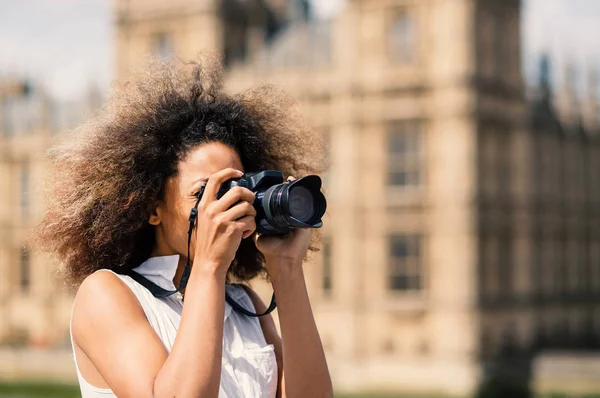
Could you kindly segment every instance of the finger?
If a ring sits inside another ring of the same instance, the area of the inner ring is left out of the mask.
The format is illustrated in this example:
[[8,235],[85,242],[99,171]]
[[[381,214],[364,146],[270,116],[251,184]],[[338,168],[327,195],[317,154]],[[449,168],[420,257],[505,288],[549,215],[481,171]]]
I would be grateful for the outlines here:
[[296,178],[292,176],[290,176],[287,178],[287,182],[292,182],[296,180]]
[[201,202],[206,205],[217,200],[216,197],[220,187],[222,183],[231,179],[235,178],[239,178],[244,174],[240,171],[232,168],[228,168],[219,171],[211,175],[208,180]]
[[225,212],[240,201],[244,201],[248,203],[253,204],[255,199],[255,193],[246,188],[237,186],[231,189],[224,194],[214,205],[217,212]]
[[255,208],[249,203],[245,201],[239,203],[223,213],[224,219],[228,221],[235,221],[242,218],[246,216],[250,216],[255,217],[257,213]]
[[252,216],[246,216],[242,218],[235,222],[237,228],[242,231],[242,239],[244,239],[250,236],[256,229],[256,225],[255,218]]

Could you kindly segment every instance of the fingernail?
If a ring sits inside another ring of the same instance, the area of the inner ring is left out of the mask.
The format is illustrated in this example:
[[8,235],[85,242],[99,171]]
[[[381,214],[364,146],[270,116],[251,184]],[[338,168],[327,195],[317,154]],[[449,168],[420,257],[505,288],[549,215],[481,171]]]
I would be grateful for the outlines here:
[[242,171],[238,170],[237,171],[237,172],[240,176],[244,174]]

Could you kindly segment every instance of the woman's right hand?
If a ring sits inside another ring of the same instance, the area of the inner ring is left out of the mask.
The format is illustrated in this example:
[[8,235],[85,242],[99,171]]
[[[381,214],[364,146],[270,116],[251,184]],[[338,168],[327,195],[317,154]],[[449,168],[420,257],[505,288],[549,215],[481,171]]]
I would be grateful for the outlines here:
[[233,178],[239,178],[244,174],[240,171],[232,168],[228,168],[212,174],[209,178],[202,197],[198,206],[198,213],[195,232],[196,236],[193,261],[195,267],[201,267],[205,269],[216,270],[226,273],[235,256],[242,239],[249,237],[256,229],[255,219],[256,211],[253,206],[255,194],[247,188],[234,187],[219,199],[216,198],[221,184]]

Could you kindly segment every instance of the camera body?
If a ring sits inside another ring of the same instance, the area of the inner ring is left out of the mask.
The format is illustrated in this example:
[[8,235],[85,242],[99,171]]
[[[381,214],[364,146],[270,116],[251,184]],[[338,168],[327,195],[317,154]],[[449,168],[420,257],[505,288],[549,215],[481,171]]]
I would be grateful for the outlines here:
[[256,220],[256,231],[264,235],[283,235],[296,228],[319,228],[323,225],[322,218],[326,210],[326,199],[320,190],[322,185],[320,177],[315,175],[310,175],[288,183],[284,183],[284,175],[281,171],[267,170],[266,171],[247,173],[239,178],[230,180],[222,184],[217,195],[217,199],[221,198],[227,191],[236,186],[244,187],[256,193],[256,198],[254,202],[254,207],[257,211]]

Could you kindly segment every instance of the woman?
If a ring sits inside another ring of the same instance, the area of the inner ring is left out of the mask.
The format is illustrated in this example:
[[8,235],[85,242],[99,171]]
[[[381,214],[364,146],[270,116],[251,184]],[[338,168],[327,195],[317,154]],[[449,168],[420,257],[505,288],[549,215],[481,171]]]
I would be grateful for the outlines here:
[[[63,261],[65,279],[79,286],[72,313],[71,332],[77,372],[83,397],[332,397],[332,388],[325,357],[307,295],[302,263],[311,242],[311,230],[295,230],[285,237],[255,235],[254,193],[244,188],[234,188],[218,200],[215,195],[222,183],[250,171],[279,170],[290,176],[322,172],[321,142],[316,134],[305,127],[289,99],[268,86],[233,97],[222,92],[221,72],[216,61],[206,60],[201,63],[180,64],[155,62],[133,79],[119,86],[101,115],[78,129],[65,145],[53,151],[54,170],[49,207],[40,229],[40,241]],[[271,315],[253,319],[233,309],[225,300],[226,293],[244,308],[261,314],[267,308],[249,287],[229,282],[245,282],[267,272],[277,299],[282,340],[278,335]],[[160,299],[130,277],[132,270],[164,289],[176,290],[187,262],[189,213],[204,185],[190,244],[191,271],[185,290]]]

